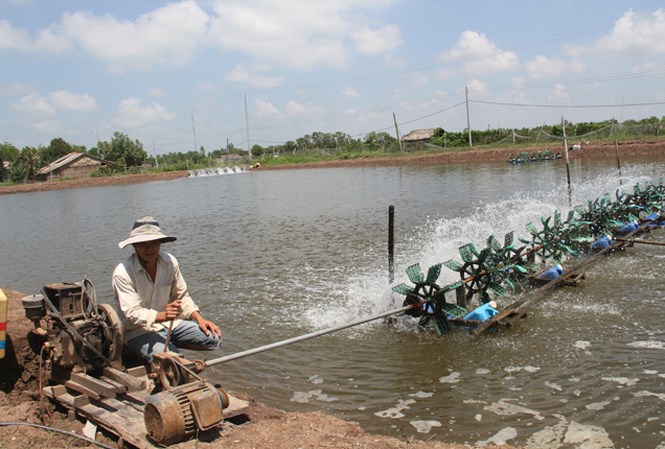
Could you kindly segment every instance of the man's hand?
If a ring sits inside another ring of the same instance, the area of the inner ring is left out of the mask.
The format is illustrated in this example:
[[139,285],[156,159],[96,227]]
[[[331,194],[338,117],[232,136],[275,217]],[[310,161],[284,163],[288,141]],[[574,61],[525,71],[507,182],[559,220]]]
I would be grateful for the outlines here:
[[222,335],[220,328],[213,322],[206,319],[197,311],[192,313],[192,318],[196,320],[201,330],[208,336],[213,335],[211,336],[216,336],[221,337]]
[[168,320],[172,320],[178,317],[182,310],[181,302],[180,300],[176,300],[166,305],[165,317],[165,321]]

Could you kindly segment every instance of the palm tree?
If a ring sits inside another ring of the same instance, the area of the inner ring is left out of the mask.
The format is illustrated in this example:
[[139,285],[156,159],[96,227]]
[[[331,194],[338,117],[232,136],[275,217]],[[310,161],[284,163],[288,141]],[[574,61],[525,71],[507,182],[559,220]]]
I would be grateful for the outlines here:
[[24,180],[31,179],[33,182],[36,178],[36,174],[40,167],[41,161],[40,153],[36,148],[32,147],[24,147],[21,152],[17,160],[17,164],[21,167],[21,169],[24,174]]

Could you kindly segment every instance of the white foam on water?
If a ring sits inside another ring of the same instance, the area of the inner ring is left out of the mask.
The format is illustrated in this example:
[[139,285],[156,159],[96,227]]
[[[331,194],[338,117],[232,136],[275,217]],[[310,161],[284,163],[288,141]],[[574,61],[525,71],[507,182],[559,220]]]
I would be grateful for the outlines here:
[[530,373],[534,373],[540,370],[542,368],[538,367],[534,367],[529,365],[528,366],[518,367],[513,366],[505,367],[504,370],[505,371],[509,373],[514,373],[524,371]]
[[[514,232],[514,242],[521,237],[530,238],[525,224],[532,222],[538,226],[541,216],[552,216],[557,209],[564,220],[570,209],[566,187],[561,182],[543,183],[541,190],[517,192],[511,196],[497,200],[475,203],[455,216],[439,216],[427,219],[426,223],[403,236],[410,244],[407,253],[401,254],[395,269],[394,285],[404,282],[411,286],[404,269],[408,266],[418,262],[425,273],[429,266],[451,259],[460,261],[459,247],[467,243],[473,243],[478,248],[485,248],[488,236],[493,235],[501,242],[507,233]],[[311,301],[307,301],[305,310],[299,305],[298,313],[299,321],[318,329],[336,326],[401,306],[404,296],[393,293],[390,286],[386,288],[384,264],[377,262],[374,266],[356,267],[350,271],[341,266],[338,271],[349,274],[341,283],[338,279],[311,284]],[[576,182],[573,194],[572,205],[582,205],[607,193],[612,196],[619,187],[615,174],[608,174]],[[653,166],[648,165],[640,166],[636,164],[626,168],[632,172],[622,176],[624,183],[623,191],[631,192],[634,184],[652,181]],[[453,270],[443,269],[437,283],[443,285],[457,281],[460,275]],[[363,335],[363,331],[382,322],[376,321],[347,331],[351,338]],[[404,330],[417,332],[417,320],[397,320]],[[330,279],[329,273],[312,273],[313,278]],[[602,313],[620,313],[619,309],[606,306]],[[491,343],[499,345],[506,344],[506,340],[497,340]],[[328,301],[319,301],[323,295]]]
[[395,406],[383,411],[376,412],[375,415],[381,418],[390,418],[397,419],[406,416],[401,412],[410,408],[409,405],[416,403],[416,401],[411,399],[407,400],[399,400]]
[[501,445],[505,444],[510,440],[516,438],[518,434],[516,429],[512,427],[507,427],[500,430],[494,435],[487,440],[477,441],[475,444],[478,446]]
[[629,346],[641,349],[665,349],[665,343],[661,341],[648,340],[646,341],[639,341],[628,343],[628,347]]
[[324,382],[324,380],[318,375],[313,375],[308,379],[309,381],[310,382],[314,384],[320,384]]
[[614,382],[619,384],[622,386],[626,386],[630,387],[636,385],[639,380],[638,378],[634,378],[630,379],[625,377],[604,377],[601,379],[610,382]]
[[308,392],[300,392],[296,391],[293,395],[290,400],[291,402],[306,403],[310,402],[310,400],[314,400],[324,402],[332,402],[340,400],[334,397],[329,396],[321,391],[323,390],[312,390]]
[[433,427],[440,427],[443,425],[439,421],[429,420],[423,420],[421,421],[411,421],[410,424],[415,427],[418,433],[429,433]]
[[547,381],[544,382],[545,386],[558,391],[562,391],[563,390],[562,386],[556,383],[555,383]]
[[460,380],[460,373],[458,372],[452,372],[450,375],[441,377],[439,378],[439,382],[442,383],[458,383]]
[[478,375],[485,375],[490,373],[490,371],[489,369],[481,368],[477,368],[475,374]]
[[569,423],[565,418],[560,417],[560,422],[552,426],[548,426],[530,436],[527,441],[526,449],[556,449],[563,448],[596,449],[611,449],[615,447],[604,428],[591,425],[583,425],[573,421]]
[[495,413],[500,416],[508,416],[522,414],[532,415],[536,420],[544,420],[543,416],[538,411],[516,404],[510,403],[510,401],[516,401],[516,399],[505,399],[503,398],[498,401],[484,407],[484,410]]
[[589,449],[608,449],[616,447],[610,439],[608,434],[604,428],[592,425],[583,425],[572,420],[563,439],[564,445],[575,445],[574,447]]
[[665,402],[665,393],[656,393],[644,390],[640,391],[633,394],[635,397],[646,397],[651,396],[656,397],[661,400]]
[[474,418],[477,422],[481,422],[483,417],[482,414],[476,414]]
[[610,401],[600,401],[602,402],[590,403],[585,405],[585,409],[586,408],[590,410],[598,411],[603,409],[608,405],[610,404]]
[[411,397],[419,398],[419,399],[432,397],[434,393],[430,392],[427,392],[419,391],[415,393],[408,395]]
[[591,345],[592,344],[588,341],[578,340],[580,341],[576,341],[573,345],[574,348],[584,350],[588,349]]

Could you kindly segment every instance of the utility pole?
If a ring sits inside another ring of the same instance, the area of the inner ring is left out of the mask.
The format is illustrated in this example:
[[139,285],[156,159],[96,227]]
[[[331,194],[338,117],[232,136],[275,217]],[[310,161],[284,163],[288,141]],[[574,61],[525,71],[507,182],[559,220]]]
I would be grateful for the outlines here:
[[400,152],[403,152],[402,140],[401,139],[395,113],[393,112],[394,125],[395,127],[396,135]]
[[465,86],[465,93],[466,111],[467,123],[468,137],[469,147],[472,148],[473,144],[472,139],[472,135],[470,121],[469,103],[468,94],[468,88],[469,87]]
[[194,145],[194,151],[196,152],[198,151],[197,146],[196,135],[194,119],[193,112],[191,114],[192,127],[193,131]]
[[245,119],[246,129],[247,149],[249,160],[253,159],[252,158],[250,139],[250,135],[248,117],[247,102],[247,98],[246,93],[243,93],[244,97]]

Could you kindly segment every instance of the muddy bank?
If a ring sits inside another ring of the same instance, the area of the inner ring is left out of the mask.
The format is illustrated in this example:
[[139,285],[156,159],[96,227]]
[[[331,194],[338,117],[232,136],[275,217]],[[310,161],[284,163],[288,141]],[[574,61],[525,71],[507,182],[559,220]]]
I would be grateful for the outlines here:
[[[0,360],[0,431],[0,448],[15,449],[35,449],[51,447],[81,447],[92,448],[97,446],[79,440],[74,437],[35,427],[10,425],[4,425],[10,423],[31,423],[81,434],[85,423],[74,417],[68,417],[66,410],[58,408],[40,396],[40,376],[45,383],[44,365],[27,338],[34,325],[26,318],[20,299],[26,295],[0,286],[8,298],[7,332],[8,332],[6,357]],[[386,449],[458,449],[471,447],[430,441],[404,440],[365,432],[359,425],[317,412],[311,413],[295,413],[278,410],[279,404],[266,405],[255,402],[250,398],[243,397],[250,401],[247,422],[210,441],[191,440],[170,447],[194,449],[203,445],[212,449],[251,449],[329,448]],[[116,442],[112,435],[98,433],[97,440],[107,445],[115,446]],[[511,446],[491,446],[502,449],[511,449]]]

